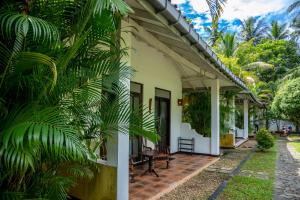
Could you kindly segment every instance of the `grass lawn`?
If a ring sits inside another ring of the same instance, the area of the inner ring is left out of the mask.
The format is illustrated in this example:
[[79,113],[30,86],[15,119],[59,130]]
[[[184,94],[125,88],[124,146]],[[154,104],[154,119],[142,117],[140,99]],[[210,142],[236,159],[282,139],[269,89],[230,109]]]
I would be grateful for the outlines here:
[[299,134],[297,135],[290,135],[289,134],[288,139],[290,142],[288,144],[294,147],[296,151],[300,153],[300,136]]
[[[273,195],[273,186],[275,178],[276,159],[277,149],[277,143],[275,146],[269,150],[265,152],[255,152],[251,158],[245,163],[241,170],[248,170],[253,172],[250,177],[237,175],[230,180],[227,186],[223,192],[218,199],[223,200],[235,199],[240,200],[255,200],[253,199],[262,200],[271,200]],[[258,174],[262,173],[267,174],[269,178],[265,180],[263,179],[257,178],[257,172]]]
[[300,135],[298,134],[292,134],[294,135],[289,135],[288,138],[290,141],[295,141],[300,140]]
[[290,142],[289,145],[292,145],[295,149],[296,151],[300,153],[300,142]]

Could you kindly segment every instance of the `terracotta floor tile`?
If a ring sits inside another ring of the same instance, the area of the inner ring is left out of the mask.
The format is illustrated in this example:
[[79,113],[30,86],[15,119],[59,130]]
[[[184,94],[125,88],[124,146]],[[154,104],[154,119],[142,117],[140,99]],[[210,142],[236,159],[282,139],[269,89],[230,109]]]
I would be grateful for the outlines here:
[[[130,183],[130,200],[146,200],[158,194],[164,190],[168,188],[175,183],[181,180],[185,177],[188,176],[200,168],[201,168],[209,162],[218,159],[214,157],[199,155],[178,154],[174,154],[176,155],[172,155],[173,160],[170,163],[169,169],[166,169],[166,162],[160,161],[155,163],[155,171],[158,173],[159,177],[156,177],[153,173],[151,174],[147,173],[146,175],[142,176],[135,176],[135,183]],[[142,174],[148,167],[147,163],[145,163],[144,167],[140,166],[135,169],[137,174]]]

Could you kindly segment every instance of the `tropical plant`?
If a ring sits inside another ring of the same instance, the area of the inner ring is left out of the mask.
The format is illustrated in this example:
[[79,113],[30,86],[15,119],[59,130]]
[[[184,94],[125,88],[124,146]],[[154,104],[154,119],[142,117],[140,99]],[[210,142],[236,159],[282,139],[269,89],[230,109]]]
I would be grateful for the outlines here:
[[294,18],[292,21],[291,25],[289,26],[291,27],[293,31],[291,33],[291,39],[297,42],[300,36],[300,19],[298,18]]
[[[295,2],[291,4],[288,8],[288,12],[292,13],[293,12],[299,11],[300,5],[300,1],[298,0],[295,1]],[[296,15],[297,18],[299,16],[299,12],[297,12]]]
[[258,44],[254,45],[252,41],[246,42],[241,44],[237,50],[235,55],[238,59],[238,63],[242,66],[246,66],[250,63],[264,62],[274,66],[274,70],[266,70],[262,73],[257,74],[261,80],[267,82],[272,81],[274,82],[279,79],[283,77],[287,71],[297,66],[300,61],[297,44],[293,41],[281,40],[276,40],[264,39]]
[[210,93],[205,91],[203,92],[198,92],[187,94],[188,100],[188,104],[184,106],[183,113],[183,121],[186,122],[190,123],[192,128],[194,129],[200,134],[204,136],[210,136],[211,134],[211,103]]
[[273,112],[277,114],[279,116],[281,116],[281,118],[290,120],[294,122],[298,125],[300,125],[300,77],[293,79],[285,82],[281,85],[276,93],[276,95],[272,104],[272,108]]
[[218,20],[218,19],[221,15],[223,11],[224,6],[227,1],[228,0],[206,0],[206,2],[209,8],[212,18],[212,19],[217,20]]
[[260,129],[256,135],[257,147],[262,151],[264,151],[274,146],[274,138],[271,134],[267,129]]
[[205,30],[209,35],[209,40],[208,38],[209,43],[212,47],[215,46],[216,42],[220,39],[224,31],[224,27],[223,29],[219,30],[219,24],[218,19],[214,19],[212,22],[211,26],[210,27],[206,26],[205,29]]
[[283,78],[278,81],[281,83],[282,83],[286,81],[294,79],[300,77],[300,66],[297,67],[292,69],[287,72]]
[[96,168],[95,162],[99,157],[98,149],[100,144],[118,132],[125,133],[140,134],[154,141],[157,139],[155,131],[153,118],[146,111],[142,120],[140,114],[130,110],[128,102],[128,82],[133,73],[131,67],[121,61],[127,50],[120,48],[120,17],[132,10],[121,0],[108,1],[90,0],[80,0],[68,1],[60,0],[12,1],[0,2],[0,116],[0,199],[6,199],[19,198],[66,199],[68,190],[76,181],[75,177],[92,177],[93,173],[92,169]]
[[232,57],[234,54],[237,48],[237,44],[236,37],[235,33],[225,33],[221,38],[218,49],[217,51],[218,51],[226,57]]
[[266,26],[264,20],[265,19],[257,19],[253,17],[250,17],[245,20],[241,22],[242,26],[242,30],[241,32],[243,40],[246,41],[254,40],[254,44],[257,44],[264,36]]
[[274,21],[271,23],[271,27],[269,27],[268,37],[271,39],[276,40],[287,39],[289,36],[289,31],[287,29],[287,25],[285,24],[279,24],[278,21]]

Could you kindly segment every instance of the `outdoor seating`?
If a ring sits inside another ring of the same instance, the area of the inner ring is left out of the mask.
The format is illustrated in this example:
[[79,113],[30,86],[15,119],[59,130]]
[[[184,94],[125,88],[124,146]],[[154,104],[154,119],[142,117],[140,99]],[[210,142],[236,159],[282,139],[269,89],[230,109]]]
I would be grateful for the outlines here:
[[135,168],[136,163],[134,161],[135,156],[130,156],[129,161],[129,178],[131,183],[134,183],[135,181],[135,177],[137,174]]
[[166,169],[170,168],[169,167],[169,164],[171,159],[170,158],[170,151],[169,147],[162,146],[160,145],[156,145],[155,151],[156,149],[156,155],[154,157],[154,161],[165,161],[166,163]]

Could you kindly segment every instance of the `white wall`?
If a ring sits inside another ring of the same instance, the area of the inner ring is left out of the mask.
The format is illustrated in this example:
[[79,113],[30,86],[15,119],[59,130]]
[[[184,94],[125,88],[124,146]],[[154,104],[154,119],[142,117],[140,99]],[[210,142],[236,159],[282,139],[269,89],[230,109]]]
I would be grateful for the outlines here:
[[[291,122],[287,121],[279,120],[279,125],[280,131],[283,127],[284,125],[287,129],[291,124],[292,130],[293,131],[297,130],[296,129],[295,125]],[[269,130],[274,132],[277,131],[277,126],[275,122],[276,121],[272,121],[270,120],[269,126]]]
[[204,137],[198,133],[193,129],[192,129],[190,124],[188,123],[182,123],[181,126],[181,137],[185,139],[190,139],[194,138],[195,140],[195,153],[210,154],[211,154],[211,141],[210,137]]
[[165,56],[160,52],[156,49],[151,47],[145,43],[136,38],[132,40],[132,52],[131,63],[136,71],[133,81],[143,84],[143,104],[148,106],[149,100],[152,97],[152,112],[154,112],[155,100],[155,87],[171,91],[171,108],[170,133],[171,141],[170,141],[172,153],[177,151],[177,138],[180,137],[180,126],[182,118],[182,107],[177,105],[177,100],[182,98],[182,89],[181,76],[179,72],[176,67],[176,63],[171,60],[170,58]]

